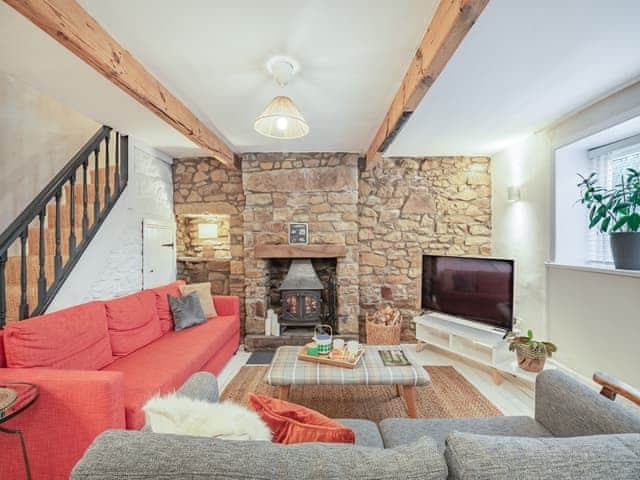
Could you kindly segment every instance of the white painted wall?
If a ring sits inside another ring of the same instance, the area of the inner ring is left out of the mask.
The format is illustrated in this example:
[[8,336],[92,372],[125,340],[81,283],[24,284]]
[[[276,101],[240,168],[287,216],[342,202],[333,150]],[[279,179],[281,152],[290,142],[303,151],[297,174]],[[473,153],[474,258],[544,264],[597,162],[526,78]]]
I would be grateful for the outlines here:
[[[108,299],[138,291],[142,288],[142,223],[145,217],[174,224],[172,185],[171,159],[165,155],[148,147],[135,139],[129,138],[129,184],[94,239],[47,311],[53,311],[97,299]],[[175,262],[173,262],[173,278],[175,278]]]
[[[493,223],[492,227],[493,255],[499,257],[512,258],[516,260],[515,314],[524,329],[531,328],[538,335],[545,336],[547,332],[546,317],[546,282],[544,264],[549,260],[551,239],[551,187],[552,155],[550,139],[548,133],[540,133],[531,136],[492,158],[493,206]],[[510,203],[507,199],[507,189],[510,185],[520,187],[521,198],[520,202]]]
[[[640,83],[613,95],[585,109],[552,128],[535,134],[492,157],[493,179],[493,232],[495,256],[515,257],[518,272],[517,283],[516,313],[522,316],[525,327],[535,328],[536,334],[557,343],[559,350],[555,357],[559,363],[589,379],[595,369],[607,371],[632,384],[640,385],[640,340],[638,333],[640,277],[606,274],[578,268],[570,270],[545,266],[545,260],[552,260],[552,239],[554,235],[553,205],[554,159],[555,149],[595,133],[636,116],[640,110]],[[522,201],[510,205],[506,199],[506,187],[518,184],[522,185]]]
[[8,226],[71,158],[96,132],[101,127],[98,123],[74,111],[53,98],[41,93],[25,83],[5,73],[0,72],[0,173],[0,233]]

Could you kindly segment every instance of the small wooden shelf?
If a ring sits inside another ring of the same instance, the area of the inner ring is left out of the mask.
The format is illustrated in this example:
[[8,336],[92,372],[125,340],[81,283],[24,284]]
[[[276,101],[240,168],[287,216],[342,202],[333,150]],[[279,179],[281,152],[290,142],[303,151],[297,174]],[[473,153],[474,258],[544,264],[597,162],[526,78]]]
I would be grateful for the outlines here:
[[259,245],[255,247],[254,256],[258,258],[266,259],[271,258],[334,258],[346,256],[346,247],[343,245],[330,245],[321,244],[317,245]]

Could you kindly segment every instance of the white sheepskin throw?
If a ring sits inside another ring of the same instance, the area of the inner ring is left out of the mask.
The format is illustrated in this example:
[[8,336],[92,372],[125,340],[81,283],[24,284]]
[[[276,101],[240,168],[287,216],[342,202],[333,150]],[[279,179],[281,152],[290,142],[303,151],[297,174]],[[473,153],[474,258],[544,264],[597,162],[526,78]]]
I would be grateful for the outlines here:
[[150,399],[143,408],[147,424],[153,432],[160,433],[177,434],[208,437],[229,440],[248,440],[271,441],[271,431],[257,413],[241,405],[228,401],[221,403],[211,403],[204,401],[196,400],[174,393],[163,397],[157,396]]

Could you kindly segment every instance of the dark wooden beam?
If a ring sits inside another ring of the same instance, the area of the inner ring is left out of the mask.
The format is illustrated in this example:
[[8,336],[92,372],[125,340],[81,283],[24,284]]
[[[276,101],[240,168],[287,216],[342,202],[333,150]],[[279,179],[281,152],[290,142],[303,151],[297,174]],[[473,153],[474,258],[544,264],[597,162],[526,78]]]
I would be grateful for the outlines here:
[[465,36],[490,0],[441,0],[410,66],[367,152],[367,169],[381,161],[381,156],[415,110],[420,102],[453,55]]
[[234,155],[229,146],[205,125],[178,99],[166,88],[134,57],[105,30],[74,0],[3,0],[8,4],[101,74],[167,123],[198,145],[209,151],[213,157],[229,168],[235,168]]

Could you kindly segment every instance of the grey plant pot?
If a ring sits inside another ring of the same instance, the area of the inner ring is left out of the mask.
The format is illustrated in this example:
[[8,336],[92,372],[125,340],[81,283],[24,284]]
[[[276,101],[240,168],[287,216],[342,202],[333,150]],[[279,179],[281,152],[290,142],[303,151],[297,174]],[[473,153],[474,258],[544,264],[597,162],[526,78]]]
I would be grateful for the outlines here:
[[619,232],[610,234],[610,241],[615,267],[619,269],[634,270],[640,270],[640,232]]

